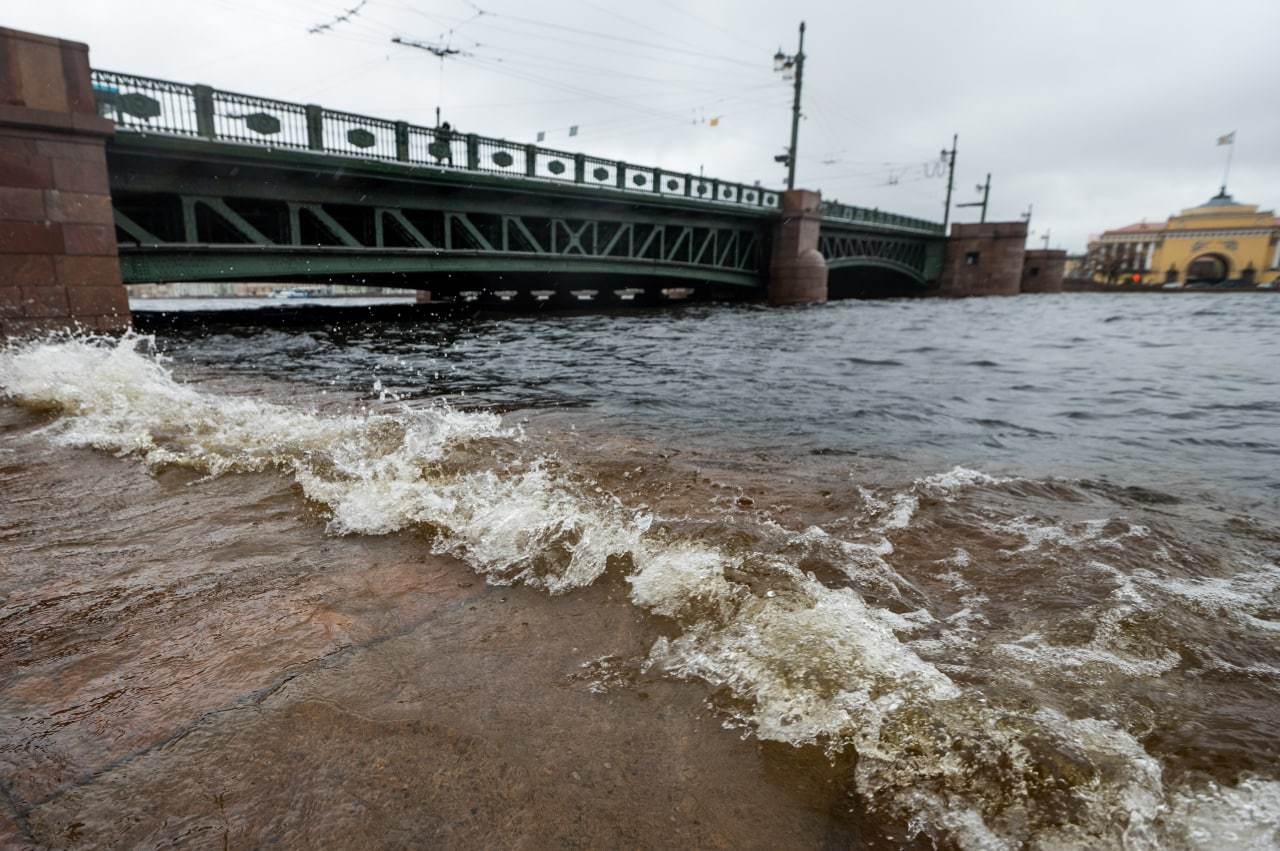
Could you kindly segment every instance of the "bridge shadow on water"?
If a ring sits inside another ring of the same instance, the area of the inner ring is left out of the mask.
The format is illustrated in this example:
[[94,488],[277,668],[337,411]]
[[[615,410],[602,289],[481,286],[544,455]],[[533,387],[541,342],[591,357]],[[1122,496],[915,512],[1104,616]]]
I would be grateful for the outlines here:
[[360,284],[403,288],[405,295],[422,299],[416,303],[403,301],[374,303],[354,296],[347,305],[339,298],[284,300],[264,304],[260,298],[252,306],[235,297],[199,297],[159,300],[153,305],[144,300],[134,300],[133,327],[145,331],[181,330],[185,332],[243,327],[309,327],[372,323],[409,324],[487,316],[646,312],[695,305],[763,302],[763,291],[692,280],[584,275],[452,275],[407,280],[403,277],[364,278],[359,281],[329,281],[325,283]]
[[894,269],[864,266],[832,269],[829,273],[828,286],[828,296],[829,300],[848,299],[874,299],[922,297],[932,294],[933,290],[912,277]]
[[[417,303],[367,303],[355,298],[350,305],[296,301],[284,301],[248,309],[229,298],[194,299],[179,309],[159,309],[135,302],[134,325],[141,330],[192,329],[237,326],[301,327],[359,322],[429,322],[436,318],[493,315],[555,315],[569,313],[615,313],[677,308],[688,305],[765,303],[764,291],[710,282],[659,277],[619,279],[615,276],[595,275],[451,275],[407,281],[402,276],[341,282],[405,288],[406,295],[417,291],[423,300]],[[829,300],[924,297],[932,291],[914,279],[892,269],[865,267],[832,269],[829,279]]]

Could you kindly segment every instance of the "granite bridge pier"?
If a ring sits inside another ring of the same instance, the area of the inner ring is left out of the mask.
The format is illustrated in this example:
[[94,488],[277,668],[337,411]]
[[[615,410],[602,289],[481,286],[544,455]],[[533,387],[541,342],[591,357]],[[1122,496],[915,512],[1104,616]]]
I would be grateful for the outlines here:
[[980,295],[1061,289],[1061,258],[1025,251],[1026,225],[1020,222],[954,226],[949,239],[940,224],[888,212],[825,202],[816,190],[783,191],[500,139],[91,68],[87,45],[0,28],[0,336],[72,324],[105,331],[129,325],[126,284],[196,281],[328,281],[415,289],[446,299],[468,290],[650,292],[676,287],[764,299],[775,305],[815,302],[845,295]]

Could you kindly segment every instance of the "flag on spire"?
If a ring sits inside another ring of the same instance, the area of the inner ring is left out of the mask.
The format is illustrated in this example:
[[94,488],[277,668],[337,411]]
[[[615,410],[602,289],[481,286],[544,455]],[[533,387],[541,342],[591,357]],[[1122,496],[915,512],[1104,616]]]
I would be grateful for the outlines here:
[[1218,137],[1217,142],[1217,146],[1230,145],[1234,144],[1235,131],[1229,133]]

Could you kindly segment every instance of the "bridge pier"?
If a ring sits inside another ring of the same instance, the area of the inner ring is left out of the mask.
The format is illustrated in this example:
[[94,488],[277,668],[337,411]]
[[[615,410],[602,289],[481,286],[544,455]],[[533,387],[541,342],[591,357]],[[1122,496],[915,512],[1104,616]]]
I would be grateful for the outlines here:
[[1025,251],[1021,289],[1021,293],[1063,293],[1066,261],[1066,250],[1029,249]]
[[121,280],[105,153],[105,141],[113,132],[113,122],[100,118],[95,105],[86,45],[0,27],[0,337],[78,324],[95,330],[120,330],[130,324],[127,294]]
[[942,271],[939,281],[939,295],[957,297],[988,295],[1016,295],[1021,292],[1027,231],[1026,221],[954,224],[946,244]]
[[775,226],[769,266],[768,299],[772,305],[781,305],[826,302],[828,294],[828,270],[826,260],[818,248],[822,221],[820,192],[806,190],[788,190],[781,193],[781,217]]

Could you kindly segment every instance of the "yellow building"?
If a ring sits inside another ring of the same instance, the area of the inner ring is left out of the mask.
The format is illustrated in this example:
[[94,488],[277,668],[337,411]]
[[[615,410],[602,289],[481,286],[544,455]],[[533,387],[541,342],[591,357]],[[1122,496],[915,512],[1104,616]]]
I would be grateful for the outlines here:
[[1196,283],[1274,284],[1280,277],[1280,221],[1272,210],[1260,211],[1256,205],[1238,203],[1226,193],[1225,189],[1202,205],[1186,209],[1162,223],[1140,223],[1108,231],[1090,242],[1086,265],[1093,279],[1098,282],[1160,285],[1168,283]]

